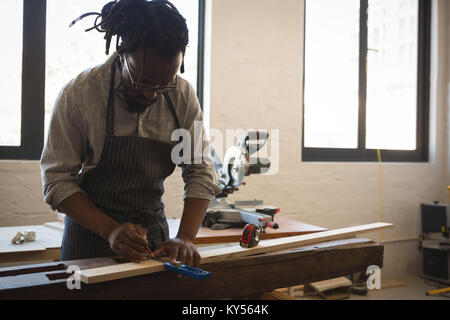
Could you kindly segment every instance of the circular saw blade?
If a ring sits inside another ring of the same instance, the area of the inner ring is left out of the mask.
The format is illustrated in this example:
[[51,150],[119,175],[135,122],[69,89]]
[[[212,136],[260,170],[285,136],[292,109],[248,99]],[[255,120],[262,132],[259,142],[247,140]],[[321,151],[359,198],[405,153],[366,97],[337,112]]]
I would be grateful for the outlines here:
[[224,168],[226,168],[229,179],[228,184],[234,187],[238,186],[243,182],[245,175],[246,158],[245,157],[245,149],[237,146],[233,146],[227,150],[224,160]]

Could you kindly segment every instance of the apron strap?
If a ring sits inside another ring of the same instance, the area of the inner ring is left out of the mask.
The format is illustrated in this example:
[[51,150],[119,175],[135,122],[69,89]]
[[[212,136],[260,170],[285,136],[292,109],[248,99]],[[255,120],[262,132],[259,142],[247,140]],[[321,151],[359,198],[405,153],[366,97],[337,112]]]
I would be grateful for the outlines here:
[[[176,113],[175,108],[172,101],[167,92],[164,92],[163,94],[169,106],[169,108],[176,122],[177,126],[177,128],[182,128],[179,121],[178,117]],[[179,155],[182,159],[183,157],[183,150],[181,149],[179,153]],[[179,140],[180,143],[182,141],[182,137],[180,135]]]
[[169,106],[169,108],[176,122],[177,126],[177,128],[181,128],[181,126],[177,115],[172,101],[167,92],[164,92],[163,94]]
[[115,79],[116,63],[119,57],[118,55],[113,61],[111,67],[111,75],[110,82],[108,99],[106,117],[106,135],[112,136],[114,133],[114,83]]

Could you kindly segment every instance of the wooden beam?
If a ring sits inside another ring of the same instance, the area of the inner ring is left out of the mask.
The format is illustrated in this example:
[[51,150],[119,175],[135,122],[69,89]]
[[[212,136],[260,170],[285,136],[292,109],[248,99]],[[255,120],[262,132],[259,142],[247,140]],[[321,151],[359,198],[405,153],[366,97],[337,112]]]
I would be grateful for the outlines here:
[[[236,244],[217,249],[208,247],[198,248],[202,258],[202,264],[206,263],[215,262],[219,260],[227,260],[234,259],[256,254],[288,249],[321,242],[351,238],[362,233],[366,233],[393,227],[391,223],[376,223],[339,229],[298,236],[267,240],[260,241],[258,246],[251,248],[243,248]],[[150,260],[140,263],[135,263],[131,262],[122,264],[82,270],[78,271],[81,281],[87,284],[96,283],[124,278],[162,271],[164,267],[162,263],[154,260]]]

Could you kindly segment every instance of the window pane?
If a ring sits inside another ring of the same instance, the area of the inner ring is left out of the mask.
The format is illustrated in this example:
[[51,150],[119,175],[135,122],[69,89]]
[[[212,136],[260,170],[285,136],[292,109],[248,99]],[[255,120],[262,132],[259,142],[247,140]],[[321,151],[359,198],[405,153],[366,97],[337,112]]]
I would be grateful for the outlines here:
[[22,62],[23,15],[23,2],[15,0],[2,0],[0,3],[0,28],[5,31],[2,35],[2,40],[3,44],[1,52],[2,68],[2,77],[0,77],[0,94],[2,97],[2,102],[0,106],[0,145],[7,146],[20,146],[21,140],[21,104]]
[[369,0],[368,19],[368,58],[366,132],[366,149],[377,149],[416,150],[417,77],[418,39],[418,0],[405,0],[401,1],[383,0]]
[[[95,30],[84,32],[94,24],[95,16],[87,17],[70,28],[67,27],[74,19],[86,12],[100,12],[107,0],[81,0],[73,1],[47,0],[46,82],[46,101],[45,106],[46,118],[45,133],[47,134],[51,111],[57,96],[64,85],[84,70],[102,63],[106,60],[104,33],[100,33]],[[190,81],[196,89],[197,62],[198,0],[178,0],[172,2],[177,8],[187,21],[190,39],[185,58],[185,73],[181,76]],[[110,55],[115,51],[115,36],[111,42]]]
[[[85,29],[89,28],[94,24],[95,16],[88,17],[80,21],[70,28],[68,26],[73,20],[82,14],[88,12],[99,12],[106,2],[105,0],[83,0],[71,1],[47,0],[46,50],[46,77],[45,110],[45,134],[47,134],[49,120],[53,105],[62,87],[84,70],[102,63],[106,60],[104,33],[100,33],[95,30],[85,33]],[[111,46],[110,53],[114,52],[115,41],[111,41]]]
[[195,90],[197,90],[197,63],[198,41],[198,6],[199,8],[198,0],[173,0],[169,2],[174,4],[181,14],[186,20],[189,32],[189,43],[186,49],[185,61],[185,72],[181,76],[187,80],[191,83]]
[[336,148],[357,148],[358,110],[359,34],[360,0],[339,1],[333,0],[310,0],[306,2],[305,29],[305,55],[304,130],[304,147]]

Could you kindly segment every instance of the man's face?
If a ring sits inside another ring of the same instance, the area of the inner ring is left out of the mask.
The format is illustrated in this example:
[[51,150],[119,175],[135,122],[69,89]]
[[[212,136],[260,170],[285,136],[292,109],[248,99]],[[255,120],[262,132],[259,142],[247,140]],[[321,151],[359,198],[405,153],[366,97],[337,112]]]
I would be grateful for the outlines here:
[[[157,57],[149,47],[140,47],[133,51],[123,54],[121,57],[122,68],[121,73],[123,82],[126,89],[124,93],[125,101],[127,105],[127,109],[131,112],[142,112],[156,100],[158,93],[152,90],[137,90],[132,87],[132,80],[141,84],[145,87],[154,86],[165,87],[174,83],[176,75],[182,63],[183,57],[181,51],[173,58],[168,59]],[[128,65],[128,70],[125,64],[125,58]]]

